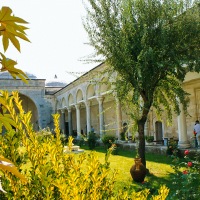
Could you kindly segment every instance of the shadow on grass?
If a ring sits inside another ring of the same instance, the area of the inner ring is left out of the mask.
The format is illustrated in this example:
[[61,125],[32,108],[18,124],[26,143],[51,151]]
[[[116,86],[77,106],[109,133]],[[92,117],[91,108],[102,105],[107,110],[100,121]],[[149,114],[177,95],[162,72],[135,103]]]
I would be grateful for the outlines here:
[[[167,170],[167,172],[163,172],[161,171],[165,169],[159,169],[162,167],[158,164],[162,164],[171,165],[172,163],[172,158],[166,155],[161,155],[150,153],[146,153],[146,161],[152,162],[156,163],[151,167],[155,170],[150,170],[150,173],[145,177],[145,181],[142,183],[138,183],[129,178],[120,178],[116,181],[114,190],[117,192],[121,190],[128,191],[129,195],[130,194],[134,191],[138,192],[139,191],[144,190],[145,188],[149,189],[150,193],[149,197],[150,196],[158,194],[158,190],[162,185],[166,185],[170,190],[169,195],[174,191],[172,183],[171,178],[172,173]],[[116,156],[120,156],[128,158],[133,158],[137,155],[135,150],[127,150],[119,148],[118,148],[116,152]],[[96,146],[94,150],[95,151],[99,153],[103,153],[103,154],[107,152],[107,149],[103,146]],[[84,145],[80,147],[83,149],[90,151],[87,145]],[[165,173],[161,176],[157,175],[160,173]],[[158,166],[158,170],[154,169]],[[127,176],[128,172],[124,175]],[[153,171],[154,173],[151,172]]]
[[154,175],[150,174],[151,175],[146,176],[144,182],[140,183],[133,181],[129,182],[129,183],[126,181],[117,181],[114,188],[116,192],[120,190],[124,191],[128,191],[129,195],[130,194],[135,191],[135,192],[139,192],[145,189],[149,189],[149,197],[151,197],[153,195],[158,195],[158,191],[162,185],[166,185],[170,190],[169,191],[169,195],[167,196],[171,196],[172,191],[173,192],[172,188],[173,188],[170,178],[170,176],[166,176],[165,178],[158,177]]
[[[172,164],[172,158],[170,156],[157,154],[153,153],[146,153],[146,161],[159,163],[168,164]],[[126,150],[128,149],[123,149],[119,147],[117,147],[117,148],[113,153],[113,155],[116,155],[131,158],[135,158],[136,154],[136,150],[132,149]],[[106,147],[104,146],[96,146],[94,150],[92,150],[98,152],[102,153],[106,153],[107,151]],[[86,145],[81,146],[82,149],[89,150],[89,147]]]

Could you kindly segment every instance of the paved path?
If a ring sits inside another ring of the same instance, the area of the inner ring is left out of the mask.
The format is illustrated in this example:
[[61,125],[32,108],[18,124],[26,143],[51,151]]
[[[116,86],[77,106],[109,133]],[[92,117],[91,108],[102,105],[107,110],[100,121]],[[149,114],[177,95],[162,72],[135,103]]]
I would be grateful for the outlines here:
[[[145,148],[146,152],[154,153],[164,155],[166,155],[167,146],[162,145],[158,144],[153,144],[155,145],[145,145]],[[136,150],[137,146],[136,143],[118,143],[119,146],[124,149],[131,150]],[[196,152],[200,153],[200,148],[187,148],[190,152],[194,153]],[[181,152],[181,154],[184,154],[184,151],[187,149],[179,149]]]

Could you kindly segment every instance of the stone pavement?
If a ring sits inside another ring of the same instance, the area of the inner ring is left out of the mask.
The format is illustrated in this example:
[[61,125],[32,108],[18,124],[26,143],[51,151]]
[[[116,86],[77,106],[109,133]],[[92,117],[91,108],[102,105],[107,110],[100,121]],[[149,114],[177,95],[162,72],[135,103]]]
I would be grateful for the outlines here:
[[[164,155],[166,155],[167,146],[166,146],[159,144],[155,144],[151,145],[145,145],[145,151],[151,153],[159,154]],[[137,144],[132,142],[124,143],[119,143],[121,142],[117,143],[118,146],[124,149],[129,150],[136,150],[137,146]],[[183,156],[185,150],[188,149],[191,153],[195,153],[196,152],[200,153],[200,148],[194,148],[190,147],[192,148],[181,149],[179,148],[180,151]]]

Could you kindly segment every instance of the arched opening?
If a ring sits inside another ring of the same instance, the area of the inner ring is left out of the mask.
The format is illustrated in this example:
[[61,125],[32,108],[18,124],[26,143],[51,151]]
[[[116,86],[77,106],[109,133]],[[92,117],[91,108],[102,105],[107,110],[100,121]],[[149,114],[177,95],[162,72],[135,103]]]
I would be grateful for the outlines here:
[[102,95],[107,92],[111,89],[111,86],[109,81],[108,78],[104,78],[101,80],[100,87],[100,94]]
[[83,100],[83,94],[81,90],[80,89],[77,91],[76,100],[77,103]]
[[163,138],[163,134],[162,123],[161,121],[156,121],[155,124],[155,135],[157,143],[158,143],[162,142]]
[[71,93],[68,97],[68,103],[70,107],[73,103],[74,105],[74,100],[72,95]]
[[36,131],[40,130],[39,129],[38,115],[38,111],[36,106],[32,99],[22,94],[19,94],[19,96],[22,101],[22,106],[24,111],[27,112],[31,111],[32,115],[31,120],[32,125],[33,123],[33,129]]
[[87,89],[87,99],[92,97],[95,96],[95,89],[94,85],[89,85]]

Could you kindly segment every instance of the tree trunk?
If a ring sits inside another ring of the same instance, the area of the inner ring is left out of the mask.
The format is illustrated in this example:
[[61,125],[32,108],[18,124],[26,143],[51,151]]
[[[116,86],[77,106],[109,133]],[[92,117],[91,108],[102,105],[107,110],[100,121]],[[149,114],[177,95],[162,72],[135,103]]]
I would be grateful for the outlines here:
[[139,140],[138,153],[141,159],[142,164],[146,167],[145,151],[145,140],[144,131],[144,127],[146,120],[142,119],[141,118],[138,122],[138,126]]

